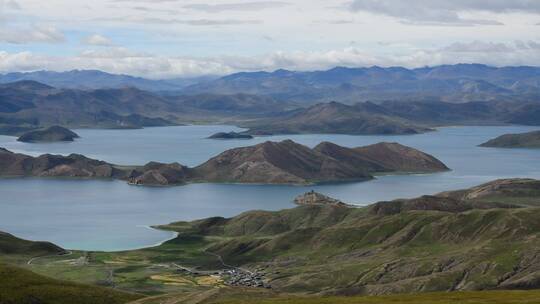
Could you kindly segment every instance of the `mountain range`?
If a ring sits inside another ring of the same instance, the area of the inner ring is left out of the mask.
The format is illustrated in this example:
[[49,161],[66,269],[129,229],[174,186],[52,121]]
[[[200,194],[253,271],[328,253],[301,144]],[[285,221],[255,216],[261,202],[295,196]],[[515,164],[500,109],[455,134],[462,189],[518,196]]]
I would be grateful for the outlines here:
[[291,101],[282,101],[270,96],[243,94],[223,95],[206,93],[198,95],[162,95],[134,88],[90,89],[68,89],[56,88],[34,81],[21,81],[0,85],[0,134],[20,135],[25,131],[57,125],[70,128],[138,128],[148,126],[165,126],[197,123],[232,124],[250,129],[249,133],[255,135],[307,133],[368,134],[412,134],[430,131],[433,126],[460,125],[510,124],[540,125],[540,101],[534,98],[519,100],[511,98],[498,100],[452,103],[433,100],[402,100],[371,102],[360,102],[347,104],[331,102],[312,105]]
[[210,76],[154,80],[124,75],[117,75],[94,70],[76,70],[63,72],[40,71],[24,73],[11,73],[0,75],[0,83],[7,83],[25,80],[37,81],[57,88],[86,89],[115,88],[134,87],[145,91],[159,92],[164,95],[235,94],[268,95],[276,99],[312,104],[318,102],[337,101],[347,103],[370,100],[375,101],[392,99],[425,100],[434,100],[452,102],[459,102],[489,100],[538,98],[540,94],[540,68],[531,66],[495,67],[478,64],[456,64],[410,69],[399,67],[365,67],[359,68],[337,67],[328,70],[303,72],[280,69],[273,72],[241,72],[221,77]]
[[307,103],[325,102],[334,100],[347,103],[371,100],[405,99],[412,100],[434,100],[452,102],[464,102],[471,101],[509,99],[538,98],[540,94],[540,67],[504,67],[500,68],[477,64],[458,64],[410,69],[399,67],[382,68],[382,67],[357,68],[337,67],[326,71],[300,72],[281,70],[270,72],[245,72],[233,74],[214,80],[189,86],[183,89],[184,94],[209,93],[233,94],[238,92],[271,96],[279,100],[289,100]]
[[210,76],[187,78],[179,78],[163,80],[154,80],[126,75],[108,73],[97,70],[74,70],[65,72],[43,71],[28,72],[24,73],[20,72],[10,73],[0,75],[0,83],[8,83],[29,80],[46,84],[58,88],[81,89],[118,88],[133,87],[143,90],[152,91],[177,91],[187,86],[214,79],[217,77]]

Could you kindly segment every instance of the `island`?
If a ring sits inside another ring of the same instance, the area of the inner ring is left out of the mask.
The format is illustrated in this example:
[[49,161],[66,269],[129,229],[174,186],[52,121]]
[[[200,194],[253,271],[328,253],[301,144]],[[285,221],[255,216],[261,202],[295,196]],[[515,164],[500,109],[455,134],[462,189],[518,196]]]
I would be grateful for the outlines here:
[[364,147],[352,148],[342,147],[328,142],[322,143],[313,149],[290,140],[278,142],[269,141],[256,145],[228,150],[193,168],[176,163],[168,164],[151,162],[143,166],[122,166],[88,158],[82,155],[74,154],[66,156],[46,154],[36,157],[16,153],[0,148],[0,176],[72,177],[77,178],[108,178],[125,180],[134,185],[161,186],[208,182],[221,183],[299,184],[303,185],[321,183],[371,180],[377,174],[400,173],[432,173],[450,170],[446,165],[434,157],[418,150],[395,143],[381,143]]
[[488,141],[480,145],[482,147],[512,148],[540,148],[540,131],[534,131],[532,132],[516,134],[506,134],[498,137],[494,139]]
[[249,134],[245,134],[234,132],[221,132],[214,134],[207,138],[210,139],[253,139],[253,136]]
[[37,142],[67,142],[74,141],[75,138],[79,138],[79,135],[72,131],[66,128],[59,126],[51,126],[49,128],[31,131],[25,133],[18,138],[17,141],[30,143]]

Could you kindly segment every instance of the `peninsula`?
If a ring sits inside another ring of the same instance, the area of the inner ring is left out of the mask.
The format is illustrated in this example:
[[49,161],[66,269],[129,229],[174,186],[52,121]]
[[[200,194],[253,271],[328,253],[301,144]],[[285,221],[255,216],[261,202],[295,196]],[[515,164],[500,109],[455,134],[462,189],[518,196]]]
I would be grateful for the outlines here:
[[447,166],[432,156],[415,149],[395,143],[381,143],[365,147],[353,148],[342,147],[331,143],[322,143],[313,149],[289,140],[278,142],[267,142],[252,146],[228,150],[200,165],[192,168],[177,163],[169,164],[151,162],[143,166],[120,166],[92,159],[76,154],[65,156],[47,154],[36,157],[11,152],[0,148],[0,176],[72,177],[85,178],[109,178],[125,180],[131,184],[156,186],[177,185],[195,182],[241,183],[282,184],[308,184],[330,182],[359,181],[372,179],[377,173],[386,173],[437,172],[449,170]]

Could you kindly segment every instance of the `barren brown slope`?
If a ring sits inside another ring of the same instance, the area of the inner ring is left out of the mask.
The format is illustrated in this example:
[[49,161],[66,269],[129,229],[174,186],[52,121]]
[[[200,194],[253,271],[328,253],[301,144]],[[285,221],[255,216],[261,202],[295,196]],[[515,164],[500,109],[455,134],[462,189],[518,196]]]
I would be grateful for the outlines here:
[[439,160],[432,156],[419,150],[396,143],[386,143],[384,142],[368,146],[355,148],[363,157],[381,165],[387,170],[384,171],[405,172],[433,172],[450,170],[447,166]]
[[419,150],[396,143],[380,143],[368,146],[355,148],[348,148],[327,142],[323,142],[314,148],[314,150],[352,166],[358,166],[363,167],[373,173],[380,172],[435,172],[449,170],[447,166],[434,157]]
[[229,150],[211,159],[195,169],[196,175],[201,179],[217,182],[279,183],[304,183],[318,181],[338,181],[367,179],[372,178],[364,167],[351,167],[305,146],[296,143],[290,140],[279,142],[267,142],[253,146]]
[[67,156],[45,154],[38,157],[33,157],[22,154],[14,153],[0,147],[0,176],[34,176],[43,177],[47,176],[56,177],[81,177],[104,178],[121,178],[127,173],[118,169],[108,163],[88,158],[82,155],[74,154]]

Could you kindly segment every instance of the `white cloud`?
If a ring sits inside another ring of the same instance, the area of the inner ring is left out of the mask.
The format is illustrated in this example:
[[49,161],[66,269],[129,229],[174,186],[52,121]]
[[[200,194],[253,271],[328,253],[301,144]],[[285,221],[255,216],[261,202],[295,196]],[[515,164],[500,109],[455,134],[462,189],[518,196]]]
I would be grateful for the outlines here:
[[353,0],[348,6],[351,11],[362,11],[394,17],[405,22],[416,24],[422,23],[429,24],[464,25],[496,25],[501,23],[497,21],[484,19],[468,18],[462,17],[460,13],[475,12],[506,13],[512,13],[516,12],[537,14],[540,13],[540,1],[534,0],[454,0],[450,1],[446,0],[410,0],[406,1],[396,0]]
[[227,11],[257,11],[272,8],[277,8],[286,6],[290,5],[290,3],[278,1],[262,1],[258,2],[252,2],[234,3],[212,4],[195,4],[185,5],[184,8],[203,11],[207,12],[216,13]]
[[44,43],[60,43],[65,41],[64,34],[52,26],[35,25],[29,28],[16,28],[8,27],[0,28],[0,42],[3,42],[13,44]]
[[469,43],[457,42],[452,44],[442,49],[445,51],[461,53],[464,52],[478,52],[491,53],[510,52],[514,51],[512,47],[504,43],[485,42],[477,40]]
[[21,10],[21,5],[20,7],[19,3],[14,0],[9,0],[7,1],[0,1],[0,5],[3,5],[6,9],[11,10]]
[[83,43],[88,44],[86,45],[101,46],[112,46],[114,45],[112,41],[108,38],[102,35],[98,34],[93,34],[83,39]]
[[430,65],[465,63],[481,63],[498,66],[513,65],[540,65],[540,43],[535,41],[518,41],[508,44],[477,41],[454,43],[446,47],[430,49],[417,49],[401,55],[383,55],[352,47],[326,51],[275,52],[258,56],[224,56],[200,58],[192,57],[168,57],[145,53],[131,51],[125,48],[110,48],[85,51],[76,56],[66,57],[45,56],[28,52],[12,53],[0,52],[0,72],[43,70],[62,71],[76,69],[97,69],[113,73],[127,74],[152,78],[166,78],[183,76],[220,75],[241,71],[272,70],[282,68],[294,70],[311,70],[326,69],[338,66],[349,66],[354,67],[378,65],[383,66],[404,66],[409,68]]

